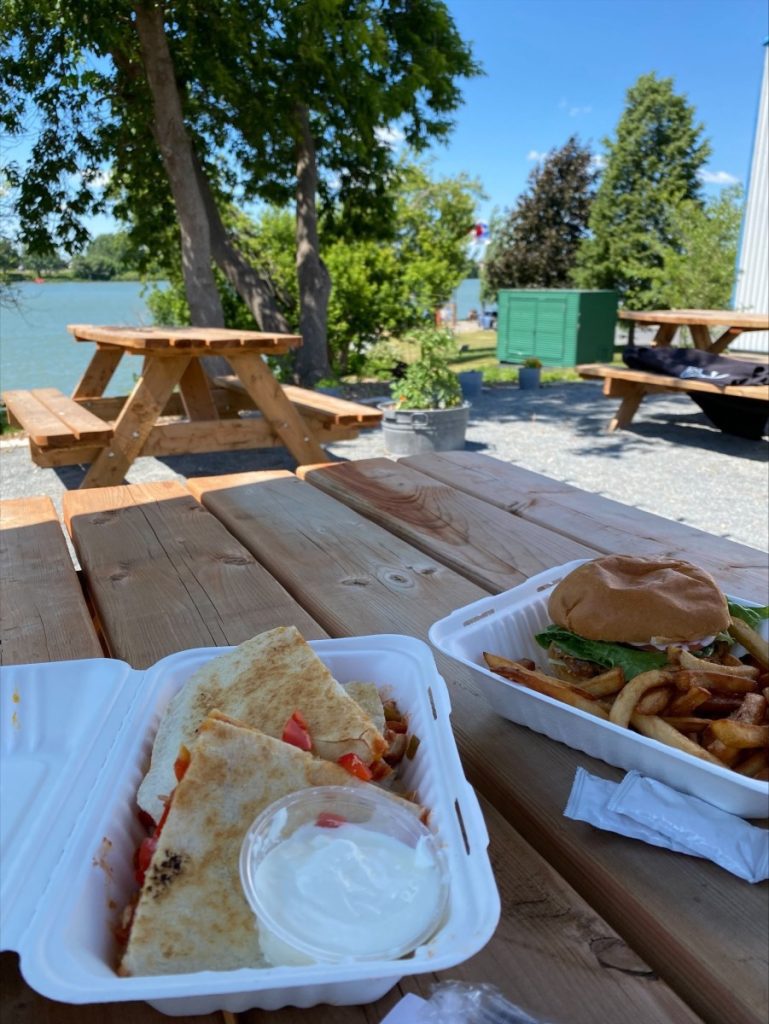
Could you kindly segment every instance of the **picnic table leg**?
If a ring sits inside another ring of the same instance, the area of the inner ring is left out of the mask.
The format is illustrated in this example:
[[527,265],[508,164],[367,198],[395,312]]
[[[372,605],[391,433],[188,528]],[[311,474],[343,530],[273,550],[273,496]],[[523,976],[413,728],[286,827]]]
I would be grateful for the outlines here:
[[187,416],[191,421],[208,421],[217,420],[219,416],[216,405],[211,394],[208,378],[199,359],[193,358],[184,372],[179,383],[179,388],[183,405]]
[[284,393],[279,383],[260,356],[253,352],[242,351],[235,353],[228,352],[228,361],[254,403],[299,465],[305,465],[327,461],[328,457],[318,443],[295,407]]
[[130,395],[115,423],[113,438],[109,446],[102,450],[91,465],[81,485],[84,488],[122,484],[127,471],[141,451],[151,431],[169,399],[174,388],[186,370],[191,356],[181,356],[148,358],[141,376]]
[[638,409],[645,394],[646,390],[643,385],[638,385],[631,382],[608,379],[604,383],[603,392],[606,397],[621,398],[621,404],[607,427],[607,432],[613,432],[629,425]]
[[72,399],[94,398],[102,396],[124,354],[123,349],[115,347],[98,347],[72,394]]
[[652,347],[668,346],[671,344],[679,325],[667,323],[664,323],[659,326],[652,343]]
[[712,341],[709,347],[709,351],[715,354],[720,354],[730,345],[733,340],[743,332],[741,328],[730,327],[722,333],[716,340]]

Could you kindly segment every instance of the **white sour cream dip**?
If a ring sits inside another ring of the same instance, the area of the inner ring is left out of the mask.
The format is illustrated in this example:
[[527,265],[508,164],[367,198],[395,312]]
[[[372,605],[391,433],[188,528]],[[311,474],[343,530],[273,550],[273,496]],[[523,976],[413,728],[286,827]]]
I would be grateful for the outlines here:
[[268,852],[255,869],[252,882],[261,902],[264,916],[259,922],[264,954],[274,963],[306,963],[311,959],[285,946],[296,941],[334,959],[402,956],[430,937],[442,912],[445,899],[444,879],[440,864],[427,836],[419,838],[413,847],[392,836],[347,822],[335,827],[324,827],[311,823],[302,826]]

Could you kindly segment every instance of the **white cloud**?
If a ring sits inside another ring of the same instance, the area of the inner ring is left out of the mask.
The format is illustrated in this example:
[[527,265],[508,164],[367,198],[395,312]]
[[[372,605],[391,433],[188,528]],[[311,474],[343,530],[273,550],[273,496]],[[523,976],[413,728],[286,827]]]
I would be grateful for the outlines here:
[[569,108],[569,116],[574,117],[591,113],[593,108],[590,106],[573,106]]
[[699,176],[702,181],[709,184],[726,185],[738,184],[740,179],[733,175],[725,171],[712,172],[712,171],[703,170],[699,172]]
[[602,170],[606,165],[606,158],[601,154],[592,154],[590,162],[592,168],[598,170]]
[[544,160],[547,155],[545,152],[540,152],[536,150],[532,149],[527,155],[527,160],[540,162],[538,161]]

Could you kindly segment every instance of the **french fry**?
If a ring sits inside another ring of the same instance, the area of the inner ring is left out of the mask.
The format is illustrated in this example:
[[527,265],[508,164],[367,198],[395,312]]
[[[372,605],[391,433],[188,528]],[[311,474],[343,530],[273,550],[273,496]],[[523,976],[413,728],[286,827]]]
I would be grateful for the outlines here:
[[[687,690],[696,685],[703,685],[713,691],[721,693],[744,693],[756,691],[757,686],[756,678],[745,675],[735,675],[722,673],[718,671],[695,671],[684,669],[675,673],[675,685],[680,690]],[[713,667],[718,669],[718,665]]]
[[769,668],[769,642],[747,623],[741,619],[733,617],[730,624],[729,631],[736,641],[740,644],[765,668]]
[[578,684],[580,688],[598,697],[609,696],[618,692],[622,688],[625,683],[624,673],[621,667],[617,666],[591,678],[583,680],[579,680]]
[[755,667],[741,663],[737,665],[727,665],[696,657],[687,651],[681,649],[679,660],[681,667],[693,672],[710,673],[714,672],[720,675],[727,675],[742,676],[753,679],[757,679],[758,671]]
[[675,728],[679,731],[685,733],[700,734],[712,724],[711,720],[694,716],[680,715],[670,715],[666,714],[660,716],[662,720]]
[[769,750],[759,749],[750,752],[744,759],[737,764],[733,766],[735,771],[743,775],[750,777],[755,777],[762,771],[766,771],[769,766]]
[[602,719],[608,719],[609,715],[597,701],[596,697],[574,686],[535,670],[529,670],[517,663],[484,651],[483,657],[490,669],[504,677],[536,691],[588,712]]
[[635,676],[631,681],[624,686],[613,703],[609,716],[610,720],[615,724],[627,727],[638,702],[647,691],[658,687],[669,681],[670,675],[663,669],[654,669]]
[[635,711],[640,714],[646,715],[661,714],[668,706],[670,699],[672,688],[668,686],[664,686],[647,691],[640,699],[636,705]]
[[631,715],[631,724],[644,735],[716,765],[724,766],[720,760],[707,750],[689,739],[658,716],[646,716],[635,714]]
[[750,723],[735,721],[731,719],[722,719],[711,722],[710,729],[714,737],[726,745],[740,750],[765,747],[769,747],[769,725],[758,725]]
[[686,691],[673,698],[667,710],[669,715],[675,716],[687,714],[706,702],[711,697],[711,691],[706,688],[699,685],[695,685]]

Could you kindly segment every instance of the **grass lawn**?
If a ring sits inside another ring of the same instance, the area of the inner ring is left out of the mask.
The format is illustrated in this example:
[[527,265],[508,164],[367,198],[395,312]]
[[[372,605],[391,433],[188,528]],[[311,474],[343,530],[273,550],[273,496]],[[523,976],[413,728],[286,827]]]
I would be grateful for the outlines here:
[[[518,366],[502,365],[498,362],[496,353],[497,341],[497,333],[493,330],[477,330],[456,335],[456,340],[459,351],[456,358],[450,362],[451,368],[457,372],[473,370],[482,370],[485,384],[517,382],[518,376]],[[581,379],[573,367],[543,367],[541,377],[543,383],[566,381],[577,381]],[[412,346],[402,344],[394,346],[405,363],[410,361],[417,355]],[[613,362],[622,363],[619,351],[614,354]]]

